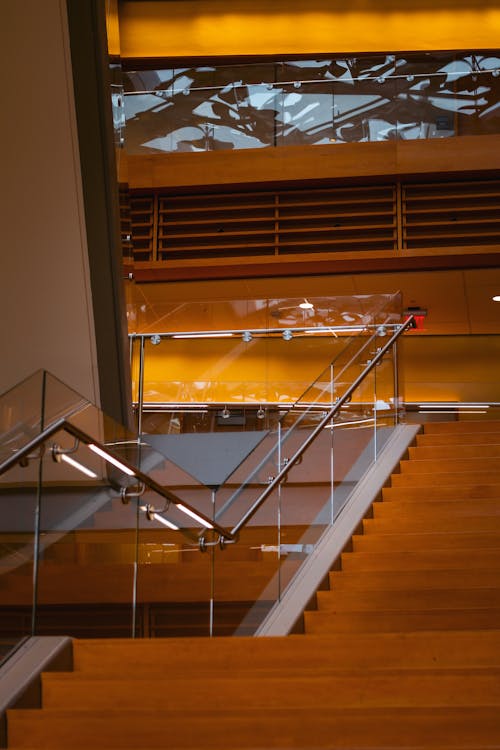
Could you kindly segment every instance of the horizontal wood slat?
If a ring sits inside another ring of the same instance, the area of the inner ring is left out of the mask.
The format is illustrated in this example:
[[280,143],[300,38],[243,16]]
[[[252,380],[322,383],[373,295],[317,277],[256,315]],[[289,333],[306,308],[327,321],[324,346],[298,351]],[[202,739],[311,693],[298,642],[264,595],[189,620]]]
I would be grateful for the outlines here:
[[134,259],[142,270],[150,263],[167,268],[199,260],[207,264],[268,259],[312,257],[333,258],[341,253],[358,258],[364,252],[402,257],[407,249],[413,253],[436,248],[468,247],[475,251],[500,244],[500,180],[469,180],[458,182],[441,181],[425,184],[394,183],[354,186],[314,187],[306,190],[286,189],[274,191],[173,195],[159,189],[148,194],[138,191],[130,193],[130,223]]

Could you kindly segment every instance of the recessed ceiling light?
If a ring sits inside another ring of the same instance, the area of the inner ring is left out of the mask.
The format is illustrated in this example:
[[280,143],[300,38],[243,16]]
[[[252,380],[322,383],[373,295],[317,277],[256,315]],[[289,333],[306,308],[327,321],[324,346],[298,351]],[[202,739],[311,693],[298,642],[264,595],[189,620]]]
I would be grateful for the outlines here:
[[305,298],[303,302],[299,304],[299,307],[302,309],[313,309],[314,305],[311,303],[306,299]]
[[491,299],[496,302],[500,302],[500,295],[496,295]]

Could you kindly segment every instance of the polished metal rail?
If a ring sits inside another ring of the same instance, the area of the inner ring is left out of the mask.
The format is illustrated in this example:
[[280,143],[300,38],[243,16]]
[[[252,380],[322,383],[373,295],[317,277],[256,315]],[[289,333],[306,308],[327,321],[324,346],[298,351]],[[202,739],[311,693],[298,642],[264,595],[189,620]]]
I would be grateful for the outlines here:
[[[117,455],[105,445],[69,422],[65,418],[61,418],[50,425],[0,464],[0,475],[29,457],[33,450],[45,443],[48,439],[58,432],[63,431],[71,435],[77,440],[88,446],[94,446],[126,469],[128,474],[143,484],[149,489],[165,499],[168,503],[173,505],[192,518],[198,519],[203,526],[214,531],[219,534],[221,539],[233,542],[235,538],[232,533],[180,498],[170,491],[159,484],[150,476],[137,469],[133,464]],[[134,446],[139,444],[134,441]]]
[[255,514],[268,497],[283,480],[291,469],[298,461],[309,446],[316,438],[327,424],[337,415],[341,408],[351,397],[360,384],[404,332],[413,325],[413,316],[410,316],[378,351],[360,374],[346,391],[326,413],[317,426],[309,435],[300,447],[270,483],[231,531],[232,536],[236,538],[239,532]]

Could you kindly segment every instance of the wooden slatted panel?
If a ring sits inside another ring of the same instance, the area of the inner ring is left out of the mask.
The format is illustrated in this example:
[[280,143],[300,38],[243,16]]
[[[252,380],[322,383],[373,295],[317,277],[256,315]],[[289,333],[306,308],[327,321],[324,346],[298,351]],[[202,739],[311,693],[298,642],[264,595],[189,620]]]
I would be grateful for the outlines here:
[[279,194],[279,254],[371,250],[375,249],[388,250],[396,249],[397,234],[396,229],[396,198],[394,185],[376,185],[363,187],[338,187],[325,190],[321,189],[302,191],[287,191]]
[[134,195],[132,192],[130,200],[130,216],[132,236],[133,256],[135,261],[151,261],[155,259],[154,224],[155,210],[154,212],[155,198],[153,195]]
[[119,184],[119,200],[120,222],[120,231],[122,250],[122,254],[125,261],[130,261],[133,257],[132,234],[130,211],[130,193],[127,186],[124,184]]
[[473,246],[496,244],[500,241],[500,180],[495,180],[445,183],[439,182],[430,184],[408,185],[403,186],[403,240],[405,249],[414,249],[430,247]]
[[492,246],[500,243],[500,180],[470,180],[458,182],[443,181],[423,184],[404,184],[401,188],[401,211],[397,209],[398,186],[394,183],[357,186],[350,185],[310,189],[187,195],[169,195],[159,191],[154,194],[131,193],[131,224],[134,260],[138,262],[179,265],[193,260],[212,261],[278,257],[348,254],[352,256],[364,252],[402,252],[444,248]]
[[259,193],[240,193],[212,195],[159,196],[158,225],[158,260],[275,255],[275,217],[274,194],[267,192]]
[[305,191],[291,191],[209,195],[159,196],[158,260],[168,260],[251,257],[375,249],[391,250],[396,248],[396,210],[395,185],[323,189],[312,189]]

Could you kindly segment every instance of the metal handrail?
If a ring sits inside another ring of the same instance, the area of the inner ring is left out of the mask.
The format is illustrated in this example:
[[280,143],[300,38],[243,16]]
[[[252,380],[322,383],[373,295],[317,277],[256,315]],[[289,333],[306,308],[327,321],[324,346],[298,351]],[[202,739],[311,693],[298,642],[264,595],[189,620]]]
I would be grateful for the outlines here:
[[285,326],[269,328],[217,329],[175,331],[148,333],[128,333],[129,340],[149,340],[158,338],[158,344],[160,339],[185,338],[230,337],[236,337],[248,334],[258,337],[282,334],[287,331],[297,335],[306,334],[331,334],[335,336],[340,333],[350,335],[354,332],[360,332],[372,329],[376,329],[383,325],[387,328],[397,328],[398,324],[394,322],[378,323],[366,323],[360,322],[359,324],[333,325]]
[[[0,463],[0,475],[15,465],[59,431],[63,430],[86,445],[93,444],[128,468],[139,481],[173,505],[186,508],[207,523],[207,526],[219,534],[221,542],[225,541],[232,542],[237,541],[239,532],[253,516],[273,491],[283,480],[323,429],[337,414],[362,382],[404,332],[413,325],[413,316],[409,316],[404,323],[400,325],[387,342],[378,351],[360,374],[346,391],[325,414],[314,430],[309,434],[305,441],[274,478],[236,525],[230,531],[196,509],[169,490],[160,485],[156,481],[129,462],[118,456],[104,444],[97,440],[74,425],[65,418],[58,419],[6,459]],[[203,543],[205,531],[200,534],[200,542]]]
[[144,473],[128,461],[117,455],[105,445],[63,418],[61,418],[42,431],[35,437],[14,453],[0,464],[0,475],[30,455],[33,450],[44,443],[57,432],[63,430],[78,440],[87,445],[93,444],[131,471],[137,480],[175,506],[180,506],[206,522],[207,526],[217,532],[223,540],[234,541],[235,537],[230,531],[220,525],[164,487],[159,484],[148,475]]
[[[252,471],[250,475],[232,495],[218,511],[216,517],[220,518],[237,499],[239,494],[244,486],[248,485],[249,481],[258,474],[261,470],[268,462],[272,454],[277,450],[278,446],[274,446],[261,460],[257,466]],[[375,329],[371,336],[365,340],[348,362],[344,364],[341,370],[337,375],[338,378],[345,370],[351,366],[355,359],[366,351],[378,337],[378,332],[382,326],[380,324],[373,326]],[[283,421],[284,417],[293,409],[300,408],[301,397],[294,403],[288,404],[285,415],[281,417],[279,421]],[[307,409],[304,413],[303,417],[312,410],[309,405]],[[325,404],[321,404],[321,411],[324,412],[326,407]],[[288,438],[289,433],[283,438],[283,442]],[[383,324],[384,329],[389,326]],[[310,389],[311,385],[309,385],[306,391]],[[334,364],[333,360],[330,365]]]
[[383,357],[388,350],[408,328],[412,327],[414,319],[411,315],[406,320],[374,356],[364,369],[347,390],[326,413],[317,426],[309,435],[305,441],[270,483],[231,531],[234,538],[239,532],[255,514],[268,497],[283,480],[291,469],[298,461],[309,446],[316,438],[327,424],[335,417],[342,407],[351,397],[360,384]]

